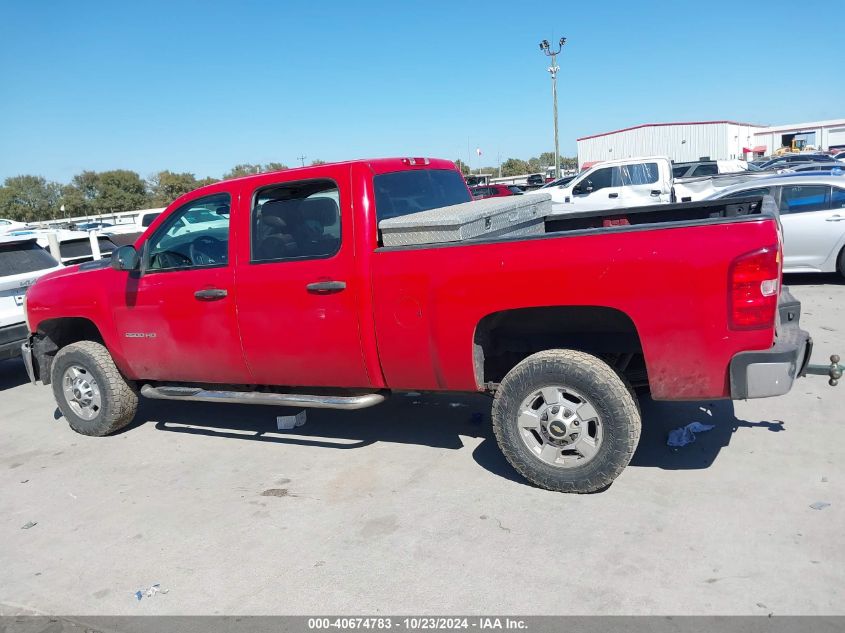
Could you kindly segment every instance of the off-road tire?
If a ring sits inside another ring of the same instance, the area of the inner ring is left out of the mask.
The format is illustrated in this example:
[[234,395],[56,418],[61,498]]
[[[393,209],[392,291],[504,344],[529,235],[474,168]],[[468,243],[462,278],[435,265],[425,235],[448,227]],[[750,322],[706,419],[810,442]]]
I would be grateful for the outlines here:
[[[531,355],[513,368],[501,382],[494,398],[492,416],[494,432],[499,446],[509,463],[526,479],[539,487],[554,491],[589,494],[608,487],[630,462],[640,437],[641,419],[639,408],[629,384],[608,365],[593,355],[578,351],[561,349],[544,351]],[[601,418],[604,437],[598,453],[584,465],[564,468],[545,463],[532,453],[520,437],[517,422],[520,403],[534,391],[552,385],[563,385],[576,390],[590,400]]]
[[[80,341],[66,346],[57,353],[52,363],[51,380],[54,395],[59,408],[73,430],[86,436],[104,436],[114,433],[129,424],[134,417],[138,406],[138,395],[134,386],[121,375],[107,349],[101,344],[91,341]],[[100,388],[102,405],[96,417],[90,420],[86,420],[76,415],[68,404],[63,388],[62,379],[67,368],[73,365],[81,366],[91,373]]]

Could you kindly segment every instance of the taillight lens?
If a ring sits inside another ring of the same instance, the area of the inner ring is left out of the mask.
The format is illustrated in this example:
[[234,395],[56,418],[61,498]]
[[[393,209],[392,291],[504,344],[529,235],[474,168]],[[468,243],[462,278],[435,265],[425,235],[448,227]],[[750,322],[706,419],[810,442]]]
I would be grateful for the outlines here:
[[779,248],[777,244],[739,256],[731,264],[729,274],[729,323],[731,328],[737,330],[763,329],[774,325],[779,295],[781,274]]

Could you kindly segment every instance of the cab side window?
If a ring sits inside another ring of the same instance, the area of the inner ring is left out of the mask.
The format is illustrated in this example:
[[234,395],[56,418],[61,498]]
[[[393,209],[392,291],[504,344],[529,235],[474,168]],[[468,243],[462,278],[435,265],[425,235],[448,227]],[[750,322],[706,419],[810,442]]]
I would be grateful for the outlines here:
[[228,265],[230,194],[222,193],[202,198],[189,202],[172,213],[150,238],[146,256],[148,260],[147,271],[153,272],[224,266]]
[[341,231],[338,188],[335,182],[327,179],[318,179],[275,185],[259,190],[256,194],[253,202],[251,224],[251,259],[252,263],[305,259],[327,258],[336,254],[341,246]]
[[608,167],[599,169],[582,181],[581,187],[582,193],[587,193],[586,189],[591,186],[593,193],[602,189],[610,187],[617,187],[622,185],[619,167]]

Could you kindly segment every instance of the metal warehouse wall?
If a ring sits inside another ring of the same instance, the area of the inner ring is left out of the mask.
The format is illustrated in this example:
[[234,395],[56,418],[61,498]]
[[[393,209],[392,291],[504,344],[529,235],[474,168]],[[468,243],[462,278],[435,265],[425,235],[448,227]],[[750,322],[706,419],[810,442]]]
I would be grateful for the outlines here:
[[756,127],[726,123],[678,124],[642,127],[634,129],[620,131],[577,141],[579,166],[587,162],[653,155],[667,156],[674,161],[694,161],[706,155],[715,160],[742,158],[741,153],[743,148],[754,139],[753,133]]

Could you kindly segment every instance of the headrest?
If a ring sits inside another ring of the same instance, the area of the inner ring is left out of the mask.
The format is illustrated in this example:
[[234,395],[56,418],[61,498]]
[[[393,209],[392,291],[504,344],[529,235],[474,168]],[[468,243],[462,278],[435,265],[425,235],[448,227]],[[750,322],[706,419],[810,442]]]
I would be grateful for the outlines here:
[[297,200],[270,200],[261,205],[261,216],[273,216],[282,217],[286,216],[289,211],[292,207],[295,207],[298,202]]
[[276,215],[265,215],[261,214],[260,220],[263,225],[275,228],[283,229],[287,227],[286,222],[280,217]]
[[338,205],[333,199],[325,197],[314,198],[306,199],[302,202],[301,209],[305,220],[315,221],[325,227],[333,225],[337,221],[338,213]]

